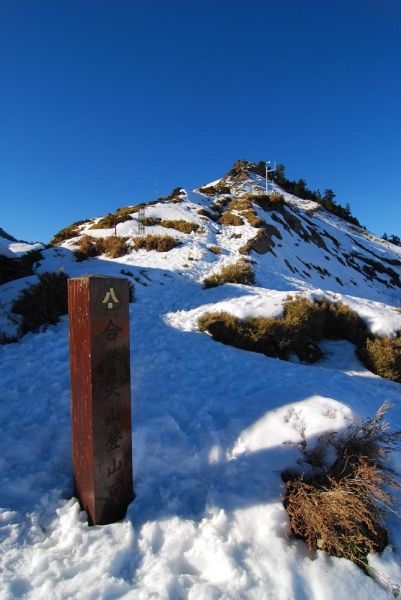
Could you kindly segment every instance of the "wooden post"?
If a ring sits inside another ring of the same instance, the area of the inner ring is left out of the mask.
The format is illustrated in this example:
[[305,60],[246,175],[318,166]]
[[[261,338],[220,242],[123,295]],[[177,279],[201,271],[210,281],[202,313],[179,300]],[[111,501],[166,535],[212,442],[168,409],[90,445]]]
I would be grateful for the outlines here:
[[74,484],[74,495],[78,498],[83,509],[87,512],[90,525],[110,524],[124,518],[128,506],[134,498],[132,472],[131,408],[130,387],[129,308],[129,285],[126,279],[94,275],[70,279],[68,284],[72,431],[72,445]]

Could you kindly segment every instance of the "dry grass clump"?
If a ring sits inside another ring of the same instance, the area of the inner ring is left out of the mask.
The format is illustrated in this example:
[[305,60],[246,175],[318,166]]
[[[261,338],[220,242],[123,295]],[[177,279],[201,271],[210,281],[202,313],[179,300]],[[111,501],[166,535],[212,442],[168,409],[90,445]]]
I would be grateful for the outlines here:
[[161,220],[160,225],[166,228],[171,228],[186,234],[189,234],[199,229],[199,225],[195,223],[190,222],[183,220]]
[[74,256],[77,262],[81,262],[89,258],[99,256],[103,254],[112,258],[117,258],[125,255],[128,251],[127,242],[129,237],[110,236],[106,238],[98,238],[88,235],[83,235],[77,242],[78,248],[74,252]]
[[238,215],[229,211],[225,211],[221,216],[219,220],[221,225],[228,226],[240,226],[244,224],[244,222],[242,218]]
[[371,339],[366,339],[366,344],[359,349],[358,353],[359,357],[370,370],[381,377],[397,382],[401,383],[401,332],[399,331],[394,339],[387,337]]
[[255,274],[251,266],[247,263],[240,260],[236,263],[222,268],[222,270],[218,273],[213,274],[206,278],[203,282],[204,287],[207,288],[217,287],[226,283],[234,283],[248,285],[253,285],[255,281]]
[[256,211],[253,208],[246,211],[242,212],[242,216],[245,217],[252,227],[259,228],[263,228],[266,224],[264,220],[257,215]]
[[401,437],[401,431],[390,432],[384,416],[390,406],[384,403],[373,419],[353,423],[342,433],[331,431],[320,436],[315,447],[310,450],[301,446],[303,474],[288,470],[281,474],[286,492],[283,502],[290,519],[289,531],[306,542],[311,553],[318,549],[324,550],[330,555],[349,559],[369,574],[370,570],[367,559],[368,552],[378,553],[383,551],[388,542],[388,531],[384,522],[385,510],[394,506],[395,496],[390,490],[401,487],[392,471],[382,463],[396,449]]
[[114,236],[110,236],[103,239],[103,253],[112,258],[117,258],[122,256],[126,254],[128,250],[127,242],[129,238],[127,237]]
[[209,246],[208,249],[210,251],[216,255],[221,255],[222,252],[221,247],[212,245],[214,246]]
[[145,249],[148,251],[155,250],[159,252],[167,252],[181,245],[180,241],[173,237],[168,235],[153,235],[149,234],[144,237],[139,237],[133,238],[133,249],[137,251],[141,249]]
[[68,293],[67,286],[68,276],[63,271],[57,272],[52,272],[48,271],[38,275],[38,284],[32,284],[22,290],[16,299],[12,302],[12,313],[17,314],[22,316],[19,328],[20,335],[24,335],[30,331],[35,332],[39,331],[42,327],[48,324],[56,324],[60,316],[68,313]]
[[216,195],[217,192],[214,186],[205,186],[207,187],[202,187],[198,189],[199,193],[201,193],[205,195],[210,196],[212,197]]
[[231,201],[228,206],[228,210],[233,211],[233,210],[242,211],[248,210],[253,208],[252,203],[252,202],[248,199],[244,197],[243,198],[234,200]]
[[92,236],[88,235],[84,235],[77,240],[76,244],[78,247],[73,253],[74,256],[77,262],[81,262],[91,257],[100,256],[103,252],[103,238],[96,238]]

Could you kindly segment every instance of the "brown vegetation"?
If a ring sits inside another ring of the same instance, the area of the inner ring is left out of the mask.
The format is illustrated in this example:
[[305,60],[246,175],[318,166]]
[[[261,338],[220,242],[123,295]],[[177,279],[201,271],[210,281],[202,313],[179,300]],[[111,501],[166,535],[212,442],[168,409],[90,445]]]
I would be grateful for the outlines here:
[[136,252],[141,249],[144,249],[148,251],[155,250],[159,252],[167,252],[176,247],[180,246],[181,242],[175,238],[171,236],[167,235],[153,235],[149,234],[144,237],[139,237],[133,238],[133,248]]
[[[384,523],[385,508],[394,505],[395,497],[389,489],[400,487],[392,471],[382,463],[395,448],[401,439],[401,431],[389,432],[384,416],[390,405],[384,404],[373,418],[352,424],[342,433],[331,431],[320,436],[315,447],[309,450],[306,441],[301,445],[303,473],[287,471],[282,474],[286,492],[283,501],[290,519],[289,531],[306,542],[311,554],[318,549],[324,550],[330,555],[349,559],[369,574],[370,570],[367,559],[368,552],[377,553],[383,551],[388,542],[388,531]],[[332,460],[333,450],[336,458]]]
[[255,276],[253,269],[247,262],[241,260],[234,264],[226,266],[218,273],[213,274],[206,278],[203,282],[205,288],[217,287],[226,283],[234,283],[248,285],[254,284]]

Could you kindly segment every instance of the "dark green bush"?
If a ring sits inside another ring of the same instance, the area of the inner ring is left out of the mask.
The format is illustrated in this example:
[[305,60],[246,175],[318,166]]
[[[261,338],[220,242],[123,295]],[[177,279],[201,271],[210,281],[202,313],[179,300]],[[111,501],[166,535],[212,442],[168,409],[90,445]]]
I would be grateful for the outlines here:
[[252,201],[266,211],[271,211],[285,204],[285,201],[283,196],[279,194],[263,194],[261,195],[257,195],[253,196],[253,200]]
[[329,339],[344,339],[358,346],[364,343],[369,333],[366,324],[360,316],[354,311],[344,304],[318,299],[315,303],[320,311],[321,309],[324,313],[324,329],[323,336]]
[[79,228],[78,230],[79,225],[83,224],[87,222],[87,220],[82,220],[77,222],[65,228],[58,232],[50,242],[50,246],[55,246],[60,244],[65,241],[74,237],[78,236],[80,232]]
[[206,187],[200,187],[198,191],[203,194],[212,197],[216,195],[216,188],[215,190],[214,186],[208,186]]
[[113,228],[118,224],[132,219],[131,213],[137,212],[139,207],[130,207],[128,206],[123,208],[119,209],[114,213],[110,213],[101,219],[95,224],[90,227],[90,229],[109,229]]
[[23,254],[18,262],[18,277],[25,277],[34,274],[34,265],[38,264],[43,258],[42,251],[39,249],[34,249],[24,254]]
[[197,211],[198,214],[214,221],[217,220],[217,219],[218,218],[207,210],[202,208]]
[[20,334],[23,335],[31,331],[36,332],[40,330],[45,325],[57,323],[61,315],[67,314],[68,310],[68,295],[67,286],[68,276],[62,271],[58,272],[45,272],[38,276],[38,283],[30,285],[26,289],[22,290],[12,305],[12,313],[17,314],[22,316],[20,327]]
[[324,334],[325,316],[324,311],[320,309],[319,305],[302,296],[297,296],[293,297],[289,296],[284,303],[284,313],[283,318],[293,332],[292,338],[296,339],[307,338],[308,340],[319,341],[323,338]]
[[214,186],[215,190],[220,194],[225,194],[229,195],[231,192],[231,190],[229,186],[225,185],[221,182],[220,182]]
[[401,383],[401,332],[397,332],[396,338],[392,339],[387,337],[371,339],[367,339],[365,344],[359,349],[358,354],[360,358],[369,369],[376,374],[384,378]]
[[[401,383],[401,332],[398,332],[395,338],[374,338],[368,331],[365,323],[360,316],[345,305],[329,302],[321,298],[313,302],[302,296],[289,297],[284,304],[284,313],[282,319],[259,317],[240,320],[227,313],[209,313],[198,322],[200,329],[209,331],[214,340],[243,349],[262,353],[270,357],[276,357],[287,360],[294,354],[303,362],[315,362],[324,357],[317,343],[323,339],[344,339],[354,344],[357,348],[357,354],[364,365],[374,373],[389,380]],[[205,279],[205,287],[212,287],[224,283],[220,273]]]
[[[291,354],[296,354],[303,360],[308,361],[316,360],[316,350],[308,341],[298,337],[298,331],[294,329],[282,319],[258,317],[252,317],[242,320],[225,311],[213,313],[206,313],[199,318],[198,325],[200,331],[208,331],[214,340],[229,345],[245,350],[261,353],[269,357],[288,360]],[[321,359],[321,352],[317,357]]]

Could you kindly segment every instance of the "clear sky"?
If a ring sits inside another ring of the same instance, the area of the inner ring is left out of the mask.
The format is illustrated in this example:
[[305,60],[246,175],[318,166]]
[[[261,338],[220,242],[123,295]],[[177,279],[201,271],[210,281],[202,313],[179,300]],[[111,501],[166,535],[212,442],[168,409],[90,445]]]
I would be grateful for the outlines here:
[[48,242],[57,231],[78,220],[100,216],[124,206],[169,194],[177,185],[191,189],[223,176],[240,157],[255,162],[275,159],[285,165],[288,179],[305,178],[310,189],[333,189],[340,204],[350,203],[352,213],[370,232],[401,235],[401,0],[255,0],[251,2],[228,0],[0,0],[0,227],[21,240]]

